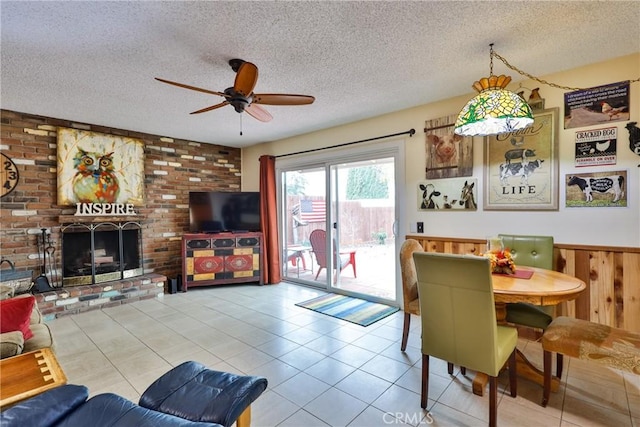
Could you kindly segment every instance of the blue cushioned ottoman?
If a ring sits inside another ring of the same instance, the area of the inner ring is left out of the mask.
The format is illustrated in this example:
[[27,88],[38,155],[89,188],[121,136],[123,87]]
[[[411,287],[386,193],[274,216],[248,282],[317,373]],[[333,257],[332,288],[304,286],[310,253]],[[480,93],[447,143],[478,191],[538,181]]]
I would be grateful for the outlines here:
[[229,427],[242,415],[243,420],[238,422],[238,426],[250,423],[250,405],[267,388],[267,378],[252,376],[243,376],[230,373],[211,370],[199,363],[192,361],[188,361],[174,368],[159,378],[149,386],[140,398],[139,405],[157,411],[198,422],[217,423]]

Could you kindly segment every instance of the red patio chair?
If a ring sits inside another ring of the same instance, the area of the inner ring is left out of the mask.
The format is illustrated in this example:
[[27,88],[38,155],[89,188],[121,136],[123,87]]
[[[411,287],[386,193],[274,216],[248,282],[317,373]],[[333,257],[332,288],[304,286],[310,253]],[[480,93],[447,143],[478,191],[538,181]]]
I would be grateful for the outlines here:
[[[327,267],[326,231],[324,230],[318,229],[311,232],[309,239],[312,247],[312,250],[315,255],[319,268],[315,278],[317,280],[321,270]],[[334,250],[333,266],[335,270],[339,265],[340,271],[344,270],[348,265],[352,266],[354,277],[357,277],[356,273],[355,250],[340,252],[339,256],[336,258],[335,249],[335,244]]]

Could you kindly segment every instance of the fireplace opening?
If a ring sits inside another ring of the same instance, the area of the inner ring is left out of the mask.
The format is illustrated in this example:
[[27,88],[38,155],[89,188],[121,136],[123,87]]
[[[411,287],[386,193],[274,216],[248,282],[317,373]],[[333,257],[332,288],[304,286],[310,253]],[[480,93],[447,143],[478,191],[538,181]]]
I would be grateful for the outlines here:
[[77,223],[68,225],[62,228],[62,266],[63,286],[73,286],[93,284],[133,277],[144,274],[142,264],[142,237],[140,224],[134,222],[118,223],[109,222],[85,224]]

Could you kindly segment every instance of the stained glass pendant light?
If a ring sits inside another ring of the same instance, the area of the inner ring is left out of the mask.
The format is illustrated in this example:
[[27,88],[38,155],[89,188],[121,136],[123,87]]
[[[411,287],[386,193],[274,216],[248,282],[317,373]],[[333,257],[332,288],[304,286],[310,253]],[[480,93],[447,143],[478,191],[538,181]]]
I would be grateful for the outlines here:
[[511,82],[511,77],[503,75],[497,76],[493,75],[493,44],[490,44],[490,75],[475,82],[472,87],[480,93],[470,100],[463,108],[459,114],[456,122],[454,132],[459,135],[470,136],[491,135],[523,129],[533,124],[533,119],[531,109],[524,99],[512,92],[504,88]]

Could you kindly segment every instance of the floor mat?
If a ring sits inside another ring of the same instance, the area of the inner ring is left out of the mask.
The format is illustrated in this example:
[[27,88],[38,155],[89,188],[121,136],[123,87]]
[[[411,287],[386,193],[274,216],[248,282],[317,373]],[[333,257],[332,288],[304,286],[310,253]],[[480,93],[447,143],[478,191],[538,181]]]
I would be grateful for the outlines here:
[[371,302],[357,298],[334,294],[328,294],[308,300],[294,305],[302,307],[363,326],[368,326],[398,311],[399,308],[377,303]]

